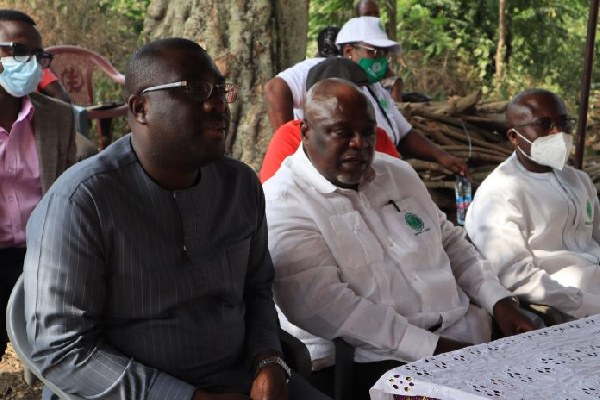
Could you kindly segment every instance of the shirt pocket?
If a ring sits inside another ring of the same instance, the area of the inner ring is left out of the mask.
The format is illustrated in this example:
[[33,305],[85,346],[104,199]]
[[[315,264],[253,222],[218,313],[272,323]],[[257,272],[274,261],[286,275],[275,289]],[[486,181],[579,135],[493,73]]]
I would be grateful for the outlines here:
[[332,249],[334,256],[342,259],[340,265],[354,269],[359,269],[373,263],[382,261],[383,257],[383,250],[379,242],[370,229],[359,212],[352,211],[342,215],[334,215],[330,217],[330,222],[334,232],[333,239],[336,241],[337,249]]
[[426,205],[421,204],[412,198],[398,200],[390,200],[389,203],[382,208],[382,220],[392,241],[396,244],[401,245],[404,251],[411,252],[425,252],[436,251],[432,248],[441,246],[441,236],[439,230],[437,218],[431,214],[434,210]]
[[227,244],[225,247],[225,251],[227,267],[226,270],[228,274],[227,279],[229,283],[228,292],[228,302],[232,305],[238,305],[243,302],[243,298],[246,276],[251,244],[251,236],[238,242]]

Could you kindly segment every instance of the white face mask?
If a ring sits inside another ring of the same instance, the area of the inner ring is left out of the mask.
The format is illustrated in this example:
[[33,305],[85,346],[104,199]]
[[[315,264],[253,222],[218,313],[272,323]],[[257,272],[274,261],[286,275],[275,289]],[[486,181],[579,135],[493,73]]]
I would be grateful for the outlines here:
[[538,138],[532,142],[530,141],[514,129],[510,129],[526,141],[531,144],[530,157],[519,147],[518,148],[522,154],[534,162],[538,164],[560,170],[563,168],[567,161],[572,148],[572,143],[573,139],[572,135],[562,132]]

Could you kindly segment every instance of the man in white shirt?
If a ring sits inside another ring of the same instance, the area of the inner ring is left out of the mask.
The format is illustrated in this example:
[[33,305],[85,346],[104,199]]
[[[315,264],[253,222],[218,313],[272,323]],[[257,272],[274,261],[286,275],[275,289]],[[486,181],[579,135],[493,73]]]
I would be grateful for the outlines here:
[[573,122],[568,116],[567,106],[559,96],[546,90],[534,89],[518,94],[507,107],[507,117],[510,127],[507,135],[516,151],[489,175],[478,190],[468,212],[465,226],[473,242],[485,258],[492,262],[502,284],[521,299],[532,304],[550,306],[575,318],[585,317],[600,313],[600,209],[596,190],[589,176],[581,171],[565,165],[572,143]]
[[[363,89],[374,108],[377,125],[384,129],[403,156],[413,157],[424,160],[434,161],[458,175],[468,172],[465,161],[450,154],[413,129],[397,108],[389,92],[379,83],[386,75],[388,54],[400,54],[402,45],[389,39],[378,18],[372,17],[351,18],[342,28],[338,34],[336,41],[342,52],[341,56],[350,58],[361,66],[369,77],[369,84]],[[326,58],[312,58],[303,61],[282,72],[265,85],[265,94],[270,122],[274,130],[285,123],[295,118],[302,118],[306,92],[306,78],[310,69]]]
[[[485,267],[474,247],[464,239],[461,229],[452,225],[432,201],[424,185],[409,164],[395,158],[373,153],[376,124],[372,105],[361,90],[349,82],[329,78],[318,83],[308,92],[304,118],[301,125],[302,145],[294,155],[287,158],[280,169],[264,186],[269,234],[269,246],[276,271],[274,288],[276,301],[287,318],[281,318],[283,328],[303,340],[311,354],[314,369],[330,369],[334,361],[333,338],[340,337],[356,347],[355,365],[366,363],[372,373],[384,360],[396,360],[397,364],[491,340],[491,313],[504,335],[510,335],[534,329],[529,319],[520,313],[510,294]],[[378,377],[356,373],[358,386],[369,388]]]

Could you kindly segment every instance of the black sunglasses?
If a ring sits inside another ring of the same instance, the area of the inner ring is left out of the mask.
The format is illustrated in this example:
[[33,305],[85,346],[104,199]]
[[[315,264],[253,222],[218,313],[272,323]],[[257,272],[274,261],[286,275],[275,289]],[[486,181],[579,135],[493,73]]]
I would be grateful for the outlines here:
[[12,50],[12,56],[15,61],[20,62],[29,62],[34,56],[42,68],[48,68],[54,56],[51,54],[42,50],[29,51],[26,45],[21,43],[7,42],[0,42],[0,47],[10,47]]

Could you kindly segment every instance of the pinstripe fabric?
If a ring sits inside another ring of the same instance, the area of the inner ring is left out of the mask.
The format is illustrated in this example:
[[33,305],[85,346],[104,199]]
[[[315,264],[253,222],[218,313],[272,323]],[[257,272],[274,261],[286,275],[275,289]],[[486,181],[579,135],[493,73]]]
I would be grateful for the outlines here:
[[25,276],[27,330],[35,361],[40,363],[44,374],[64,390],[87,397],[138,399],[190,398],[194,386],[248,393],[252,378],[247,359],[262,351],[279,347],[271,289],[273,269],[268,250],[262,190],[253,171],[239,162],[224,158],[202,169],[201,181],[193,188],[172,192],[159,187],[143,171],[132,150],[129,135],[96,156],[76,165],[60,177],[32,214],[28,225]]

